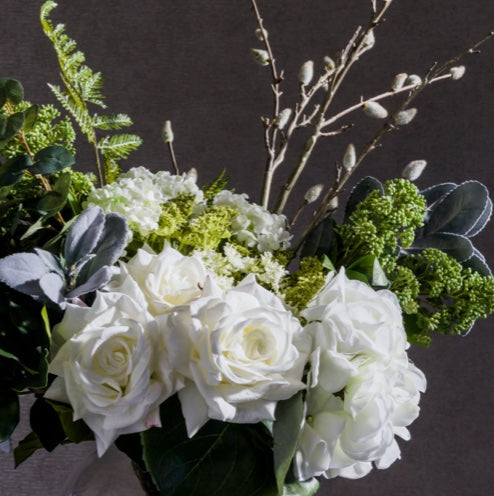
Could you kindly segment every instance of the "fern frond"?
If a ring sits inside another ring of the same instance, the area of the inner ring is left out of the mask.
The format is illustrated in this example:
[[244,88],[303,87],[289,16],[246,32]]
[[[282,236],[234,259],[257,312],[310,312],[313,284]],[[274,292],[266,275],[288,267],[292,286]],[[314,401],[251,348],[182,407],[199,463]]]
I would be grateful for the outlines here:
[[98,129],[105,130],[121,129],[123,127],[131,126],[133,123],[131,119],[128,115],[119,113],[119,114],[102,115],[94,114],[93,117],[93,126]]
[[98,148],[105,157],[110,157],[116,159],[126,159],[129,153],[136,150],[142,144],[142,139],[136,135],[123,133],[111,136],[106,136],[98,142]]
[[202,187],[206,201],[211,202],[217,194],[225,188],[228,181],[228,177],[224,168],[221,173],[217,178],[210,182],[206,184]]

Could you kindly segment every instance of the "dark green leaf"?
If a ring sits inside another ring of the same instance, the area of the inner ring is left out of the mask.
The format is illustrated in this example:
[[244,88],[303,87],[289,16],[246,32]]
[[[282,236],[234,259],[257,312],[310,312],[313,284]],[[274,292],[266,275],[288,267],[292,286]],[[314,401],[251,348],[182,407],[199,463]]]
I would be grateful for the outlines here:
[[326,255],[331,259],[333,259],[332,254],[332,250],[337,242],[337,238],[334,229],[336,222],[330,218],[325,218],[314,227],[307,237],[302,249],[301,254],[302,257],[309,256],[315,256]]
[[19,404],[18,395],[14,392],[8,389],[0,388],[0,442],[9,439],[19,421]]
[[272,453],[269,434],[263,424],[232,424],[215,421],[209,421],[191,440],[187,436],[185,425],[180,410],[178,399],[174,396],[162,405],[161,413],[163,428],[151,428],[142,434],[143,452],[147,469],[152,475],[161,495],[165,496],[197,496],[205,494],[219,496],[275,496],[277,492],[273,468]]
[[24,112],[18,112],[6,117],[0,116],[0,148],[6,145],[8,141],[12,139],[22,128],[24,123]]
[[15,105],[19,104],[23,100],[24,96],[24,91],[22,86],[20,82],[14,79],[8,78],[0,78],[0,95],[3,95],[6,99],[6,100]]
[[457,184],[449,182],[447,183],[441,183],[430,187],[425,189],[420,192],[424,197],[426,201],[427,206],[429,207],[439,200],[448,193],[457,187]]
[[94,439],[94,435],[90,428],[85,423],[82,419],[75,421],[73,419],[73,410],[70,406],[56,402],[47,400],[47,401],[58,415],[62,427],[65,434],[70,441],[77,443]]
[[26,460],[36,451],[43,448],[43,446],[40,441],[37,435],[33,432],[32,432],[24,438],[18,445],[14,450],[14,455],[15,467],[17,468],[20,464]]
[[0,165],[0,186],[6,186],[13,185],[23,177],[25,171],[32,163],[31,158],[27,155],[21,155],[7,160],[4,164]]
[[454,233],[463,235],[470,231],[478,222],[485,210],[489,199],[487,188],[481,183],[477,181],[467,181],[452,190],[433,206],[427,222],[424,228],[424,235],[440,232]]
[[75,160],[74,156],[70,151],[63,147],[58,145],[54,145],[43,149],[36,153],[34,157],[34,164],[29,169],[31,173],[44,175],[54,173],[74,164]]
[[31,407],[30,414],[30,423],[32,429],[45,449],[50,452],[54,450],[66,437],[57,413],[49,403],[44,400],[44,398],[38,398]]
[[479,273],[484,276],[492,276],[492,273],[484,258],[478,251],[474,249],[474,255],[464,262],[462,264],[463,267],[472,269],[474,271]]
[[275,417],[276,419],[273,424],[273,439],[274,467],[277,485],[279,494],[282,494],[285,480],[297,447],[300,432],[303,421],[304,413],[303,393],[301,391],[288,399],[277,403]]
[[473,246],[470,240],[466,237],[458,234],[440,232],[438,233],[431,234],[415,240],[412,246],[406,250],[410,253],[419,252],[428,248],[434,248],[442,251],[453,257],[459,262],[463,262],[469,259],[473,254]]
[[37,210],[45,214],[45,216],[51,216],[63,209],[67,201],[67,196],[70,190],[71,180],[71,174],[68,172],[63,172],[58,178],[53,187],[53,190],[46,193],[40,200],[37,205]]
[[345,222],[347,222],[350,216],[356,208],[360,202],[366,199],[369,194],[373,191],[378,190],[382,195],[384,192],[384,188],[381,182],[377,179],[373,177],[369,176],[361,180],[352,190],[346,205],[345,212]]
[[478,234],[485,226],[490,219],[492,214],[493,208],[493,203],[489,197],[484,211],[478,219],[476,223],[466,234],[468,237],[472,237]]

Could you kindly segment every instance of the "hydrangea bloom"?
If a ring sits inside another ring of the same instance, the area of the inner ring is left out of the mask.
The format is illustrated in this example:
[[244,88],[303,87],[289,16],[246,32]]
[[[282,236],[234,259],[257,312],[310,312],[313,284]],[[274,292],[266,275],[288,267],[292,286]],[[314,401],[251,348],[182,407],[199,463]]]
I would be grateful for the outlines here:
[[245,246],[252,248],[257,248],[260,252],[284,250],[288,249],[291,237],[290,233],[286,230],[287,221],[284,215],[273,214],[261,206],[248,201],[248,195],[244,194],[236,194],[224,189],[214,198],[214,203],[218,205],[227,205],[233,207],[239,212],[232,224],[233,231],[238,241]]
[[407,427],[419,414],[418,401],[426,385],[425,376],[408,359],[406,351],[408,345],[398,302],[394,294],[386,290],[376,291],[360,281],[350,280],[342,270],[335,278],[330,273],[327,283],[302,314],[308,322],[306,329],[313,337],[314,350],[311,356],[311,377],[307,396],[306,419],[295,458],[295,470],[298,480],[305,480],[314,476],[359,478],[367,474],[372,468],[372,461],[379,468],[386,468],[401,455],[394,435],[409,439]]
[[136,167],[120,175],[116,181],[101,188],[94,189],[88,196],[87,207],[95,205],[101,207],[105,213],[113,212],[122,214],[127,220],[131,229],[145,237],[158,228],[158,223],[161,212],[161,205],[182,194],[186,194],[194,196],[198,205],[203,199],[203,194],[196,184],[194,179],[186,174],[178,175],[173,175],[168,172],[161,171],[155,174],[144,167]]

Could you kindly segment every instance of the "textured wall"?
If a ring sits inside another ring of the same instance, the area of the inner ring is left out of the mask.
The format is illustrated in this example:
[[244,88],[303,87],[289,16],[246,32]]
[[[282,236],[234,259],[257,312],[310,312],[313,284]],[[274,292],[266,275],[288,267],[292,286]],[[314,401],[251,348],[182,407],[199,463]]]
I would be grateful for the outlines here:
[[[88,0],[84,2],[64,0],[56,12],[56,18],[68,24],[70,33],[87,54],[89,65],[105,74],[107,102],[111,111],[129,113],[135,120],[134,132],[146,138],[141,151],[134,155],[133,165],[146,165],[155,170],[168,166],[165,150],[159,138],[162,121],[170,118],[174,123],[177,158],[184,169],[195,165],[202,180],[212,179],[226,166],[232,174],[231,187],[254,194],[263,172],[262,130],[258,116],[271,110],[268,70],[251,64],[248,54],[249,48],[258,44],[253,36],[254,20],[247,0],[217,0],[213,2],[185,0]],[[415,349],[411,356],[428,377],[428,391],[421,402],[422,414],[411,428],[412,441],[401,444],[404,459],[385,471],[376,471],[360,481],[337,480],[326,482],[320,494],[354,496],[390,495],[411,496],[488,496],[494,486],[494,474],[491,468],[493,431],[494,392],[492,377],[494,338],[491,319],[479,323],[467,339],[436,337],[430,350]],[[418,184],[423,187],[446,179],[457,182],[477,177],[494,192],[494,149],[492,137],[494,109],[494,40],[479,55],[467,59],[467,76],[455,83],[449,82],[432,87],[416,101],[421,111],[413,124],[384,140],[384,146],[371,155],[361,173],[383,178],[399,174],[403,165],[412,159],[426,158],[430,166]],[[396,72],[422,73],[436,60],[444,60],[494,28],[494,3],[490,0],[396,0],[378,34],[377,46],[352,73],[351,82],[342,92],[342,101],[352,103],[361,95],[369,96],[385,88]],[[357,24],[367,22],[368,0],[259,0],[280,66],[286,69],[288,97],[297,89],[293,79],[301,63],[310,58],[317,60],[343,46]],[[2,0],[2,28],[0,32],[0,76],[14,77],[23,81],[28,99],[40,103],[53,100],[44,82],[57,80],[57,66],[49,43],[43,36],[37,20],[39,1]],[[86,448],[63,447],[50,454],[39,454],[14,472],[8,459],[0,458],[0,496],[54,495]],[[315,156],[313,172],[305,180],[306,186],[325,179],[350,139],[348,135],[322,145]],[[494,264],[493,225],[477,237],[476,245]],[[80,167],[90,168],[91,155],[81,140]],[[368,134],[358,132],[350,138],[357,144],[364,142]]]

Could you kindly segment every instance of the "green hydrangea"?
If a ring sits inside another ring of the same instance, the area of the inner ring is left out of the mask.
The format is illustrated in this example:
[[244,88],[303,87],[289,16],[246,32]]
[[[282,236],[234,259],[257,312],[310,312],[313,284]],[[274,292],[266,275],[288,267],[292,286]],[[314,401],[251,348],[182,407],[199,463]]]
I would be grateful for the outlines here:
[[[60,119],[60,112],[52,105],[39,105],[38,112],[36,120],[32,127],[25,133],[25,137],[31,152],[35,154],[42,149],[54,145],[61,145],[75,153],[74,143],[76,135],[70,120],[67,116]],[[25,144],[17,137],[9,141],[1,151],[1,155],[8,159],[26,153]],[[13,107],[14,112],[23,111],[33,105],[29,101],[24,101]],[[7,112],[4,110],[0,112]]]
[[362,256],[371,254],[377,257],[381,265],[387,273],[394,269],[400,249],[409,247],[413,243],[415,230],[423,225],[423,221],[426,210],[426,203],[424,198],[413,183],[404,179],[391,179],[384,184],[384,194],[376,190],[371,192],[356,208],[350,216],[349,222],[337,228],[345,251],[341,264],[346,265]]

